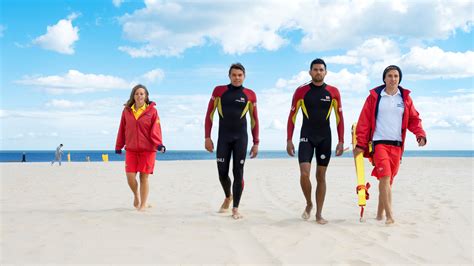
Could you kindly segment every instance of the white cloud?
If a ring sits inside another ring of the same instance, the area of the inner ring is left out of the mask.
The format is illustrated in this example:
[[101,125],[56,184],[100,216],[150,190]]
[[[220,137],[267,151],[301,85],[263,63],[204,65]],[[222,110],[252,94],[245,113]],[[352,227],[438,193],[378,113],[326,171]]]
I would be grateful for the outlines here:
[[474,76],[474,51],[458,52],[445,52],[437,46],[424,48],[416,47],[411,48],[410,52],[404,55],[401,59],[400,65],[404,68],[401,69],[407,73],[406,77],[413,80],[424,79],[449,78],[462,78]]
[[416,46],[412,47],[408,53],[403,54],[395,42],[386,38],[373,38],[365,42],[360,46],[355,49],[347,51],[345,55],[332,56],[325,58],[326,63],[331,63],[349,65],[358,65],[362,68],[362,72],[367,73],[371,77],[377,77],[381,75],[383,69],[390,64],[396,64],[400,66],[404,75],[404,79],[411,80],[446,78],[462,78],[474,76],[474,51],[458,52],[453,52],[445,51],[436,46],[423,48]]
[[278,79],[275,85],[276,88],[281,89],[281,88],[286,89],[294,89],[302,85],[311,81],[311,78],[308,72],[309,71],[300,71],[299,73],[293,76],[289,79],[285,79],[281,78]]
[[333,72],[329,71],[325,79],[325,82],[336,87],[340,90],[341,94],[345,92],[357,92],[366,91],[370,81],[366,73],[352,73],[348,71],[348,70],[344,68],[338,72]]
[[[262,49],[274,51],[289,43],[288,33],[301,32],[303,36],[298,46],[305,51],[318,51],[356,46],[368,39],[381,38],[381,36],[396,37],[402,40],[413,40],[428,41],[438,39],[446,39],[458,30],[470,31],[473,25],[472,12],[474,5],[473,1],[459,1],[441,0],[436,2],[426,1],[354,1],[344,0],[332,2],[328,1],[295,0],[290,2],[281,0],[239,1],[214,2],[209,0],[189,2],[150,0],[145,2],[146,7],[124,15],[120,19],[125,37],[129,40],[140,44],[135,46],[129,45],[119,46],[120,50],[128,53],[133,57],[176,56],[193,47],[214,44],[220,45],[225,53],[240,54]],[[240,12],[244,4],[247,12]],[[424,25],[419,27],[412,25]]]
[[[342,92],[358,92],[362,91],[367,90],[367,86],[371,83],[366,73],[351,73],[345,68],[337,72],[328,71],[325,78],[325,82],[338,88]],[[294,91],[298,87],[302,85],[311,81],[308,71],[301,71],[290,79],[287,80],[282,78],[278,79],[275,85],[275,89],[282,89]]]
[[65,110],[72,111],[93,110],[98,113],[102,112],[101,111],[113,109],[115,107],[123,105],[118,99],[114,98],[104,98],[106,99],[94,100],[85,102],[83,101],[74,101],[63,99],[53,99],[49,101],[44,104],[46,107],[51,108],[63,111]]
[[4,27],[4,25],[0,24],[0,37],[1,39],[4,35],[4,31],[7,29],[5,25]]
[[148,84],[153,83],[158,83],[162,81],[164,79],[165,75],[163,70],[161,69],[154,69],[144,74],[141,78],[142,79]]
[[26,76],[17,82],[17,83],[36,87],[41,89],[45,89],[47,92],[55,94],[66,93],[80,93],[112,90],[117,89],[124,89],[131,88],[131,84],[121,78],[107,75],[98,74],[85,74],[75,70],[69,70],[67,73],[61,76],[56,75],[50,76]]
[[118,8],[119,6],[120,8],[121,4],[125,1],[123,0],[112,0],[114,6]]
[[[119,89],[129,89],[138,83],[159,83],[164,79],[165,75],[163,70],[157,68],[147,72],[131,81],[128,81],[122,78],[114,76],[101,74],[86,74],[76,70],[69,70],[66,74],[60,75],[43,76],[39,75],[31,76],[26,76],[16,82],[16,83],[26,85],[45,90],[49,93],[54,94],[71,93],[75,94],[102,91],[107,91]],[[67,106],[67,102],[49,102],[51,106],[63,104]]]
[[62,99],[54,99],[44,104],[48,107],[58,108],[65,109],[71,108],[84,107],[85,105],[83,101],[75,102],[71,101]]
[[43,49],[55,51],[59,53],[66,54],[74,54],[74,50],[73,46],[75,42],[79,40],[79,27],[71,25],[73,20],[78,17],[79,14],[73,13],[66,19],[61,19],[57,24],[47,27],[47,31],[46,34],[40,36],[33,40],[33,44],[36,44],[43,48]]
[[[474,133],[474,119],[472,109],[474,102],[474,93],[469,93],[446,97],[414,97],[414,103],[421,116],[424,125],[427,130],[440,129],[447,129],[461,132]],[[464,104],[459,104],[461,102]]]

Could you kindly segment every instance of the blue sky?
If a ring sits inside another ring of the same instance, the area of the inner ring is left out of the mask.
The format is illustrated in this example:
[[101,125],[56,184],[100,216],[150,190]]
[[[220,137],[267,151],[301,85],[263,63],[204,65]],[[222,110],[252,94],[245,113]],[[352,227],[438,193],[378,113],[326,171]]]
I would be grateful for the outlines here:
[[[428,149],[473,149],[474,51],[473,24],[474,5],[472,1],[441,0],[437,1],[312,1],[302,0],[290,1],[268,0],[246,1],[148,1],[106,0],[64,1],[2,0],[1,5],[0,27],[1,63],[1,101],[0,114],[2,150],[23,149],[31,150],[54,149],[58,143],[64,143],[66,149],[113,149],[122,107],[134,83],[142,83],[149,88],[152,100],[156,102],[162,123],[164,142],[168,149],[185,150],[203,150],[205,111],[214,86],[228,83],[227,71],[230,63],[241,62],[247,69],[245,85],[257,93],[260,122],[260,150],[283,150],[286,144],[286,124],[292,95],[296,87],[309,80],[307,71],[312,60],[319,57],[326,60],[328,67],[327,83],[338,87],[341,92],[346,131],[346,146],[350,146],[350,125],[356,121],[369,89],[381,84],[382,71],[387,65],[396,64],[403,68],[402,86],[409,88],[428,135]],[[414,135],[408,135],[406,149],[417,149]],[[218,127],[215,123],[212,134],[215,141]],[[295,134],[299,135],[300,115]]]

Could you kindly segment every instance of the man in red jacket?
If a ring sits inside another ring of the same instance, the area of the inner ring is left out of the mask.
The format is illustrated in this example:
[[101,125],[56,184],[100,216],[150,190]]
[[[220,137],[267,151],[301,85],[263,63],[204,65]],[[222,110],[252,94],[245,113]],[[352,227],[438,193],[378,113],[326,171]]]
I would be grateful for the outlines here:
[[415,134],[419,146],[424,146],[426,143],[426,134],[422,127],[421,120],[417,111],[414,106],[411,98],[409,95],[410,91],[398,85],[402,78],[402,73],[399,67],[394,65],[390,65],[384,70],[383,75],[384,85],[379,86],[371,90],[362,109],[356,128],[357,136],[357,145],[353,152],[356,155],[364,151],[364,157],[372,157],[374,166],[372,173],[379,181],[379,201],[377,215],[377,220],[382,220],[385,212],[386,220],[386,224],[393,224],[394,220],[391,206],[392,200],[391,187],[394,178],[398,171],[404,148],[406,133],[407,129]]

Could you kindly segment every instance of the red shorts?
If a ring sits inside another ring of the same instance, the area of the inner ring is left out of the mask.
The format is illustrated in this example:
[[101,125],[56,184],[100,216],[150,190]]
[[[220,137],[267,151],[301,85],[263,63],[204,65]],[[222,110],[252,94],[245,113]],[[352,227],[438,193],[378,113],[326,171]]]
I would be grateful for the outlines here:
[[153,174],[156,157],[156,152],[140,152],[126,151],[125,165],[125,171],[130,172],[137,173],[137,172],[149,174]]
[[372,176],[376,177],[378,179],[388,176],[390,177],[390,184],[392,184],[395,176],[398,172],[400,164],[401,156],[401,147],[383,144],[376,144],[373,156],[373,161],[375,166],[372,172]]

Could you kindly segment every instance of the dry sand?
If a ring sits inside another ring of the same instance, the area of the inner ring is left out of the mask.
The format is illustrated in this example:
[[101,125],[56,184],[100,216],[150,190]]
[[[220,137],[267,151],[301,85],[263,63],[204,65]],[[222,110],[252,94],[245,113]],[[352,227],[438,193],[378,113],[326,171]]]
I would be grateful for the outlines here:
[[[49,263],[65,264],[74,263],[122,264],[161,263],[201,263],[332,264],[337,263],[358,265],[373,264],[473,264],[473,228],[472,224],[473,198],[473,158],[405,158],[393,186],[393,205],[396,224],[389,226],[374,219],[377,205],[378,183],[373,177],[366,177],[373,185],[365,215],[367,219],[365,223],[358,222],[359,211],[355,189],[356,181],[352,159],[333,158],[327,172],[327,192],[323,215],[330,222],[326,225],[316,225],[313,212],[310,221],[300,219],[305,203],[299,184],[297,159],[247,159],[245,173],[245,188],[240,207],[244,219],[235,221],[227,214],[216,213],[223,199],[215,161],[189,161],[157,162],[154,176],[150,176],[150,191],[149,202],[154,206],[145,213],[138,213],[132,206],[132,194],[127,185],[122,162],[98,163],[64,163],[62,167],[41,163],[1,163],[1,207],[0,264]],[[313,188],[315,183],[313,162],[312,176]]]

